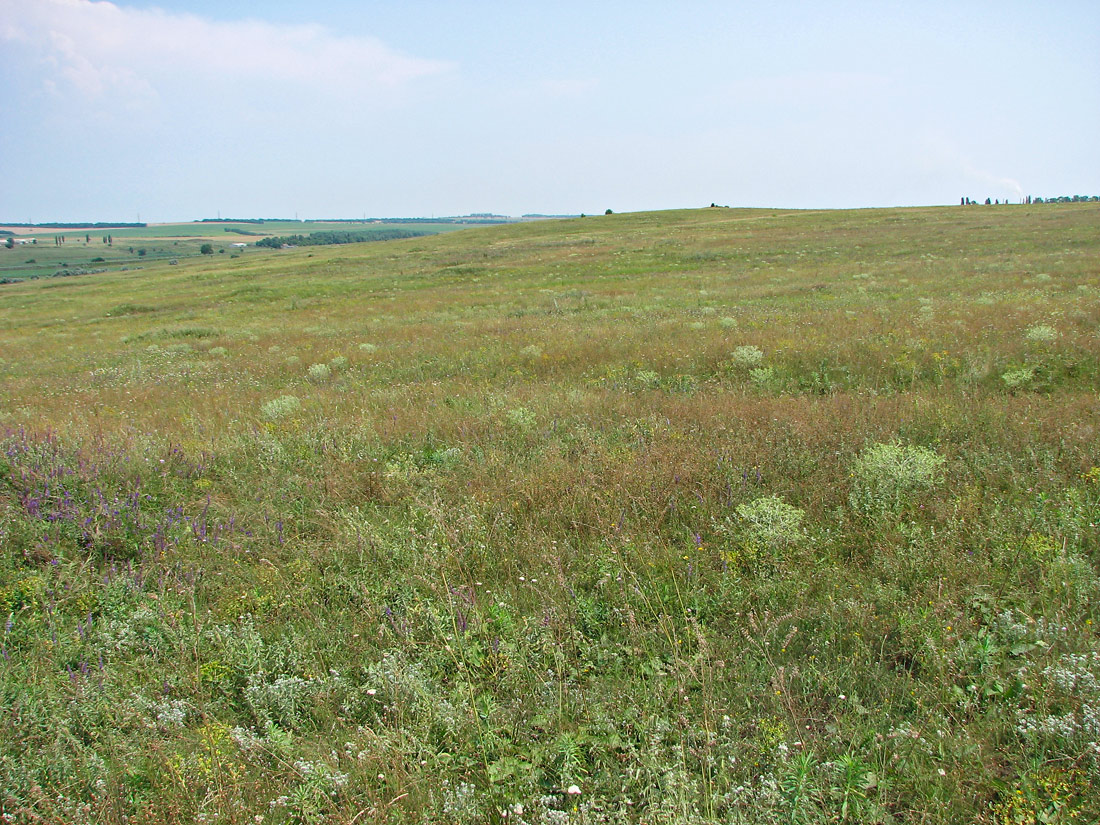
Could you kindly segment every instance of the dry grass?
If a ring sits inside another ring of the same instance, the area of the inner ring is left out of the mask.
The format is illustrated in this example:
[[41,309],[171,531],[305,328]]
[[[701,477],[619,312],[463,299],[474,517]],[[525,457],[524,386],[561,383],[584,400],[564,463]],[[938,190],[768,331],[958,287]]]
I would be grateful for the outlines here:
[[[49,821],[466,821],[587,822],[785,821],[1026,822],[1028,816],[1094,815],[1095,741],[1086,721],[1098,698],[1051,675],[1074,655],[1087,684],[1100,596],[1096,441],[1100,379],[1100,211],[1091,204],[1029,207],[793,212],[710,209],[516,225],[360,247],[316,248],[0,287],[0,426],[9,430],[0,464],[0,596],[11,615],[0,672],[13,724],[0,735],[4,813]],[[879,510],[849,505],[858,456],[873,443],[922,446],[945,459],[943,479]],[[799,530],[769,547],[738,518],[738,506],[775,496],[804,514]],[[109,514],[140,489],[142,516]],[[1064,735],[1025,732],[1062,713]],[[301,401],[273,415],[264,406],[285,395]]]

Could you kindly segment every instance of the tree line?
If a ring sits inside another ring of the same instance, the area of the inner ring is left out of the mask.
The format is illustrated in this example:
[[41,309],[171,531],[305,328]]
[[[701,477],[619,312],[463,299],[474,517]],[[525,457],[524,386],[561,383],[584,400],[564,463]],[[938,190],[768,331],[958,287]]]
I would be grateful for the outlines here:
[[256,247],[280,248],[284,246],[305,246],[328,245],[403,239],[438,234],[433,232],[401,229],[384,229],[386,230],[348,231],[328,231],[314,232],[307,235],[295,235],[276,237],[267,237],[255,242]]

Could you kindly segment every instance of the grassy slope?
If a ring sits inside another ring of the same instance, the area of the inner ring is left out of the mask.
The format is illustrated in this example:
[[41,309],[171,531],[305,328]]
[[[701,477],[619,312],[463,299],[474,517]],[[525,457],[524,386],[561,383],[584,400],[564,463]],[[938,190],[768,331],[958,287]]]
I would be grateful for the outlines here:
[[[781,821],[1026,822],[1035,811],[1094,816],[1100,668],[1097,622],[1100,208],[1067,206],[809,212],[722,209],[613,216],[500,227],[392,243],[298,250],[0,287],[0,425],[11,429],[0,454],[0,606],[9,616],[0,664],[5,723],[0,736],[5,811],[49,821],[230,821],[482,821],[519,802],[523,821]],[[896,454],[868,452],[874,443],[901,445]]]

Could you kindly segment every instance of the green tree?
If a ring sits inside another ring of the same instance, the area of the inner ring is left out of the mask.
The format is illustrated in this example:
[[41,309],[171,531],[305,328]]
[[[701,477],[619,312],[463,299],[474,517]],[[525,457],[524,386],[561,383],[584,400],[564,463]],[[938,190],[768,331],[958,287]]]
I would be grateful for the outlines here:
[[214,252],[212,244],[206,243],[200,246],[200,253],[204,255],[210,255]]

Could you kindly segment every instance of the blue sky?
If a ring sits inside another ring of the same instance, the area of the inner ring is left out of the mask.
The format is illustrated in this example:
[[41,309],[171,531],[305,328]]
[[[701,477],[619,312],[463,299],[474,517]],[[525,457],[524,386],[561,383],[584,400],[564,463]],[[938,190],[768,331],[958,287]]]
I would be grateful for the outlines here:
[[216,216],[325,217],[603,212],[724,204],[815,208],[957,203],[958,199],[1100,193],[1100,2],[701,2],[429,2],[193,0],[0,0],[0,220],[181,220]]

